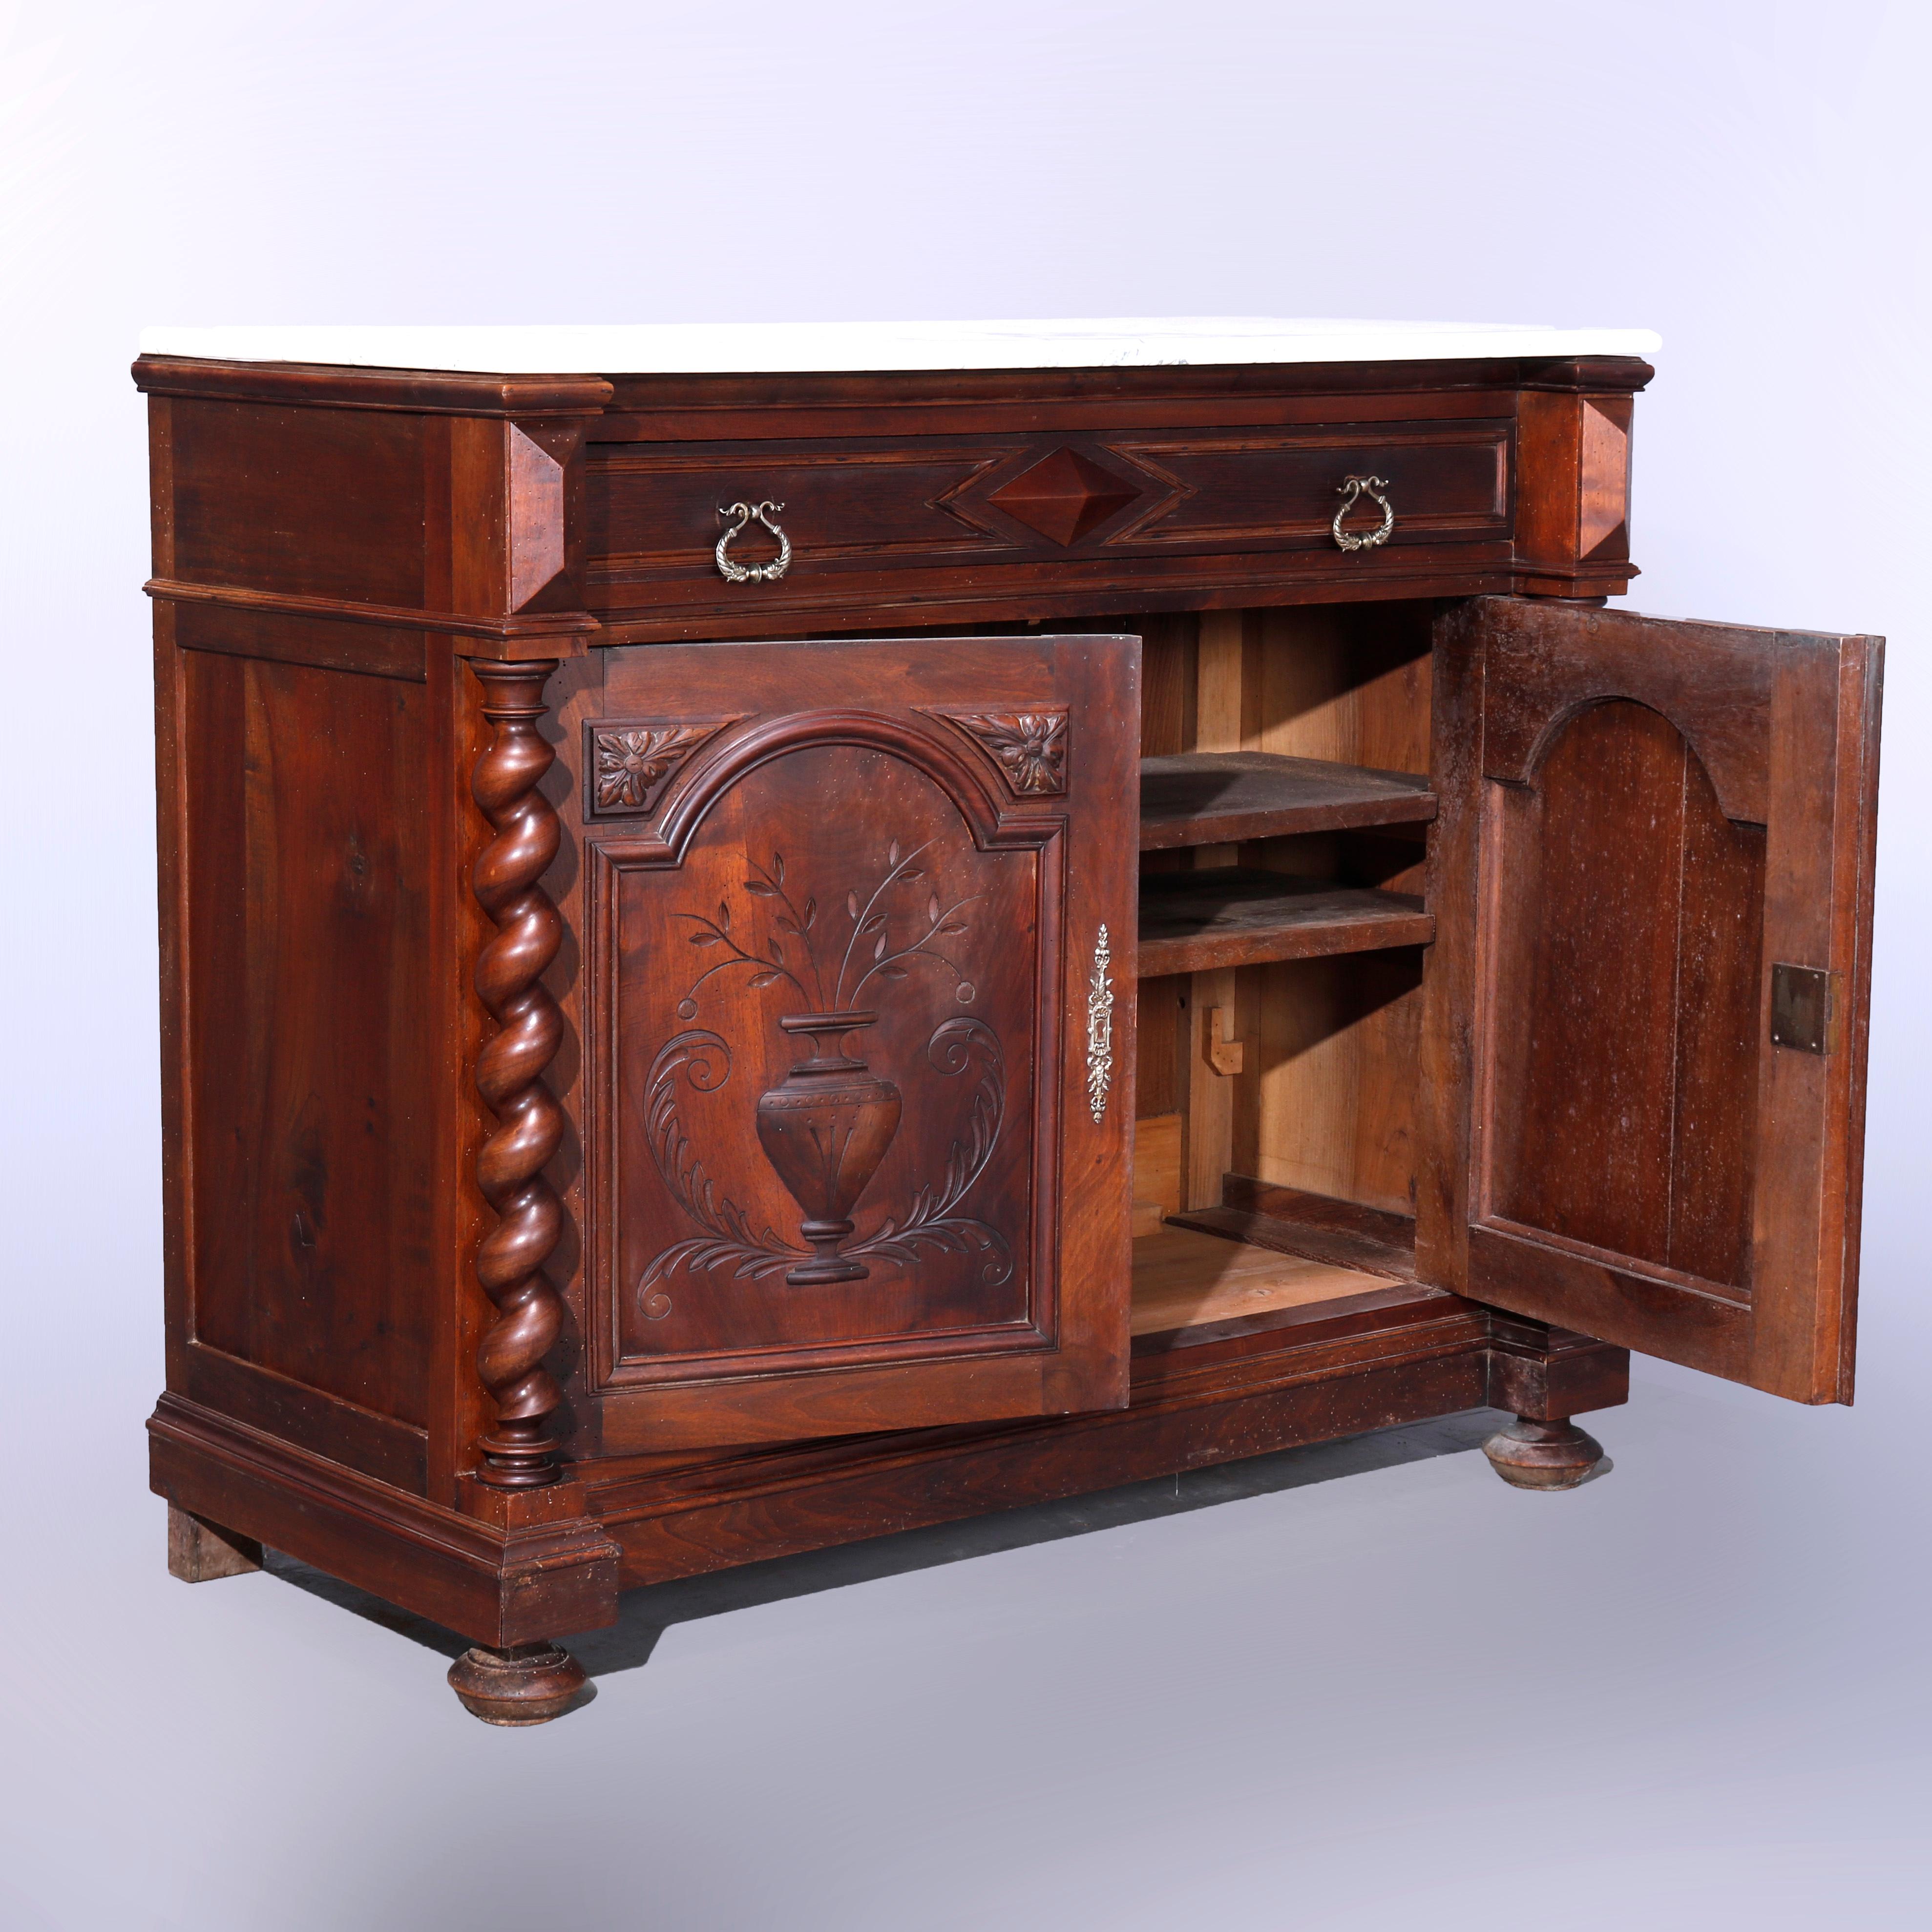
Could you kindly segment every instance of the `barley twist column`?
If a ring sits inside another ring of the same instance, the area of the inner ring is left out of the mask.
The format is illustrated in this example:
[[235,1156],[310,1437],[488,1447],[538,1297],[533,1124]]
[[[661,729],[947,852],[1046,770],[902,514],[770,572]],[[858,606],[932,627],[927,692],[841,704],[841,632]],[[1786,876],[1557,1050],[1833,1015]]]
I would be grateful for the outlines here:
[[556,755],[538,729],[554,660],[507,664],[472,660],[493,737],[472,772],[472,794],[495,832],[473,869],[473,892],[499,930],[482,948],[476,971],[476,989],[499,1029],[480,1049],[476,1086],[498,1123],[482,1144],[476,1169],[480,1190],[500,1218],[477,1250],[476,1275],[497,1311],[478,1349],[478,1371],[496,1406],[495,1425],[479,1442],[482,1482],[514,1490],[552,1483],[559,1474],[544,1430],[560,1392],[542,1363],[559,1335],[565,1304],[542,1270],[561,1234],[562,1207],[542,1172],[561,1142],[563,1114],[542,1078],[562,1038],[562,1018],[541,976],[559,952],[561,918],[539,883],[560,847],[559,818],[537,787]]

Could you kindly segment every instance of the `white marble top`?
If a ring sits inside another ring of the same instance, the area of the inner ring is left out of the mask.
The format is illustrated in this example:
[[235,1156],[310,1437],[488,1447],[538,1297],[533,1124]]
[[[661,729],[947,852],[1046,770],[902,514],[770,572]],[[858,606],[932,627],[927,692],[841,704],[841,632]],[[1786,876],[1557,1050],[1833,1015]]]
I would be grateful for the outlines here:
[[1660,345],[1658,335],[1642,329],[1562,329],[1535,325],[1460,324],[1236,317],[954,322],[513,326],[350,326],[149,328],[140,334],[142,352],[220,359],[517,374],[748,374],[1274,364],[1649,354]]

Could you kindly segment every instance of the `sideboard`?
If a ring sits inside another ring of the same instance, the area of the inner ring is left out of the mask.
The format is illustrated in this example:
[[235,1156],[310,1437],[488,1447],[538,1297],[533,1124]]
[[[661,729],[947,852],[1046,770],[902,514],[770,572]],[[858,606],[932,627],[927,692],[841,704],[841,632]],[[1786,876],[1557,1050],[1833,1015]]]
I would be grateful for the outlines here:
[[167,1384],[148,1426],[175,1574],[199,1581],[287,1552],[469,1638],[452,1684],[489,1722],[541,1723],[581,1701],[584,1672],[556,1640],[614,1622],[623,1588],[1489,1405],[1511,1414],[1486,1454],[1520,1486],[1574,1486],[1602,1456],[1573,1418],[1624,1401],[1631,1348],[1808,1403],[1851,1399],[1882,646],[1879,640],[1653,619],[1605,604],[1630,586],[1630,438],[1654,338],[1626,333],[1233,321],[816,328],[153,331],[134,370],[151,419],[166,1182]]

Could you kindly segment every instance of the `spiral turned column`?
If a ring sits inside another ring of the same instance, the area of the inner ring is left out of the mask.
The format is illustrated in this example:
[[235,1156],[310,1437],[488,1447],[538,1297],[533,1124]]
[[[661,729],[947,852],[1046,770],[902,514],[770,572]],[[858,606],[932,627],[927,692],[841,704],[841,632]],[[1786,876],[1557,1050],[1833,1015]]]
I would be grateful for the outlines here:
[[476,1086],[498,1123],[484,1140],[477,1160],[479,1189],[500,1219],[478,1246],[476,1275],[497,1310],[477,1352],[478,1372],[496,1409],[493,1430],[479,1440],[481,1481],[498,1489],[524,1489],[554,1482],[560,1474],[544,1431],[560,1392],[542,1363],[560,1334],[565,1304],[542,1270],[560,1235],[563,1209],[542,1172],[561,1142],[564,1116],[542,1077],[562,1039],[562,1016],[542,980],[561,945],[562,920],[539,882],[559,850],[558,815],[537,788],[556,756],[538,729],[555,659],[512,664],[472,660],[493,737],[472,772],[472,794],[495,831],[472,873],[474,894],[499,929],[480,952],[476,989],[499,1028],[479,1051]]

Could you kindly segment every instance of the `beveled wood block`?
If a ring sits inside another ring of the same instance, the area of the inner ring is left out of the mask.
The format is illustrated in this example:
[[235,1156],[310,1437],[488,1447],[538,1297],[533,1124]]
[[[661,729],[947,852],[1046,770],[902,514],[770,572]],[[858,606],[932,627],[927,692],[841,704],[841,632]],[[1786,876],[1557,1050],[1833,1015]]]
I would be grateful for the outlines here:
[[167,1516],[167,1559],[170,1574],[180,1581],[196,1583],[251,1573],[262,1568],[262,1546],[260,1542],[205,1520],[170,1503]]

